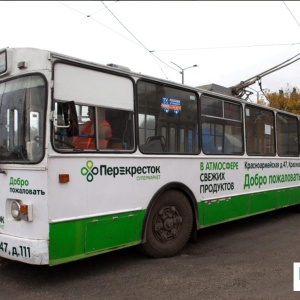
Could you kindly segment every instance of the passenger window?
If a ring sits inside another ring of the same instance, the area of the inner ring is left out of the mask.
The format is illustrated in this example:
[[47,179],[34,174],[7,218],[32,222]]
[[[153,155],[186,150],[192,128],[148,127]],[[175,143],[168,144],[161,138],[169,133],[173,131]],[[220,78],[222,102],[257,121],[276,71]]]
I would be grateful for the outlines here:
[[246,135],[246,139],[247,151],[248,155],[275,155],[275,141],[274,120],[274,116],[273,112],[262,108],[246,105],[245,108]]
[[197,103],[197,97],[195,93],[190,91],[148,82],[138,81],[138,104],[139,144],[141,152],[146,153],[198,153],[199,149],[198,140],[198,126]]
[[202,135],[202,149],[205,154],[224,154],[231,155],[244,154],[243,140],[242,112],[241,105],[210,97],[204,95],[201,98],[201,113]]
[[[78,123],[78,134],[74,136],[69,136],[67,132],[69,128],[62,128],[67,126],[57,127],[55,133],[55,146],[56,148],[65,150],[76,149],[77,151],[94,150],[102,149],[119,151],[124,150],[133,150],[133,113],[128,111],[76,104],[76,111]],[[62,109],[60,109],[61,103],[57,103],[56,118],[63,124],[67,124],[64,120],[65,116]]]
[[278,155],[281,156],[298,156],[299,154],[298,135],[298,121],[296,117],[291,116],[280,113],[277,113],[276,117],[277,133],[277,143]]

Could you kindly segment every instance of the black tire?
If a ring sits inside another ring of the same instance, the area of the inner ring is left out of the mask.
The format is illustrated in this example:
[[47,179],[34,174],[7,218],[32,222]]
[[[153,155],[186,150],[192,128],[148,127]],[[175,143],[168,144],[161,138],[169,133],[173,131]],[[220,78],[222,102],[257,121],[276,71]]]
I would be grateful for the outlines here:
[[300,213],[300,204],[297,204],[290,207],[290,208],[297,213]]
[[141,245],[143,252],[147,255],[155,258],[170,257],[179,253],[186,244],[191,234],[193,222],[193,216],[192,209],[186,197],[180,192],[176,190],[169,190],[157,199],[150,211],[146,228],[146,242]]

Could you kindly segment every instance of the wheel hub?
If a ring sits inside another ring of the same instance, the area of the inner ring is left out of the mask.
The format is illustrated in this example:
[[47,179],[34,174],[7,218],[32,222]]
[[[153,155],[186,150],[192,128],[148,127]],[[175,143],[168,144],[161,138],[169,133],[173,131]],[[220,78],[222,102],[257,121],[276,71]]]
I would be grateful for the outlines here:
[[161,242],[166,242],[176,237],[177,236],[180,229],[180,225],[182,222],[182,218],[175,207],[173,206],[165,206],[157,213],[154,219],[154,223],[153,226],[155,237]]

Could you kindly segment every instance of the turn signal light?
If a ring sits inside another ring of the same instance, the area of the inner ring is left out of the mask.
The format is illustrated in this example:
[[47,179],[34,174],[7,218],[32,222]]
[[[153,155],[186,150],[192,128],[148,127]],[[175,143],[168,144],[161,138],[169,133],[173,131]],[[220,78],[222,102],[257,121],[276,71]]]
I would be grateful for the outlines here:
[[28,205],[22,204],[21,203],[20,210],[21,214],[24,215],[28,215]]
[[59,174],[59,183],[68,183],[69,181],[69,174]]

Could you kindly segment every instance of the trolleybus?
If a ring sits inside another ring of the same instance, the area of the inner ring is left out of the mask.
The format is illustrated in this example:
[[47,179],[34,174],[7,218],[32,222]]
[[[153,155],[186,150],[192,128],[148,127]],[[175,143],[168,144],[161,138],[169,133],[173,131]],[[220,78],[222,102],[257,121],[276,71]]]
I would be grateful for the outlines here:
[[31,264],[57,265],[138,244],[146,254],[152,257],[166,257],[175,255],[181,251],[189,239],[195,239],[198,229],[300,203],[299,116],[243,101],[230,96],[143,75],[115,65],[103,65],[48,51],[30,48],[4,48],[0,53],[0,257]]

